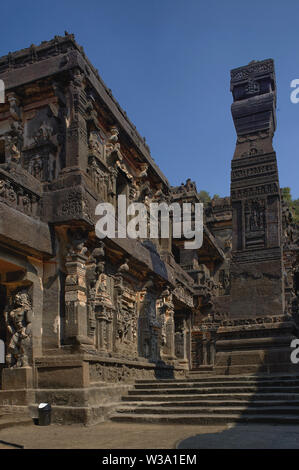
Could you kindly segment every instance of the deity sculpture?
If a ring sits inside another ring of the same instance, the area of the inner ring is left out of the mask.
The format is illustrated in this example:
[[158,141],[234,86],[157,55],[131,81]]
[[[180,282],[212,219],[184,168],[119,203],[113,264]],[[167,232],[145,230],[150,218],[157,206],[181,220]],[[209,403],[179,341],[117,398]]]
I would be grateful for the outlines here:
[[10,305],[7,306],[5,310],[5,319],[8,335],[8,345],[7,350],[8,354],[7,358],[9,367],[25,367],[29,365],[29,359],[32,342],[32,313],[30,301],[28,293],[24,287],[14,292]]

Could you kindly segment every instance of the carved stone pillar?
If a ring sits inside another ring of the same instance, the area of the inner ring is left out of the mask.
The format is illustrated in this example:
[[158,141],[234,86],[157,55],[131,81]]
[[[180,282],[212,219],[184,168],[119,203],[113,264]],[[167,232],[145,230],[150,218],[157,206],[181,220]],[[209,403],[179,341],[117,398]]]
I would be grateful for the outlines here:
[[107,178],[107,184],[108,202],[109,202],[115,206],[116,206],[116,192],[117,194],[116,187],[116,182],[118,174],[118,170],[114,167],[110,167],[109,169],[109,173],[110,173]]
[[210,355],[209,362],[211,365],[214,365],[215,360],[216,356],[215,339],[216,338],[212,337],[210,343],[210,347],[209,351]]
[[113,320],[114,308],[112,304],[97,296],[95,306],[95,314],[97,325],[97,347],[100,353],[105,353],[112,352],[113,346],[113,333],[112,335],[113,327]]
[[170,359],[174,359],[175,357],[175,328],[174,321],[173,312],[169,312],[166,327],[166,356]]
[[178,330],[175,333],[175,355],[179,362],[187,363],[188,362],[187,353],[187,337],[186,320],[182,319],[179,326]]
[[65,334],[67,341],[77,338],[87,336],[87,315],[85,275],[86,268],[85,265],[87,257],[77,254],[76,255],[67,256],[66,263],[67,274],[65,292],[66,314]]
[[136,292],[131,289],[125,281],[126,273],[129,269],[127,262],[129,260],[126,260],[120,267],[115,277],[115,304],[116,308],[115,329],[115,342],[114,349],[116,354],[119,355],[130,358],[137,358],[138,354],[137,325],[137,311]]
[[92,344],[88,336],[87,296],[86,281],[86,260],[87,262],[86,249],[84,246],[84,235],[79,231],[70,234],[71,242],[71,248],[65,262],[67,273],[65,285],[65,307],[66,311],[65,318],[65,342],[68,344]]
[[98,331],[97,340],[98,340],[97,345],[99,353],[100,352],[106,352],[105,332],[106,327],[106,323],[105,318],[101,318],[100,316],[97,316],[98,327]]
[[167,360],[171,360],[175,359],[175,332],[174,311],[174,307],[172,299],[172,295],[168,289],[162,292],[161,297],[158,302],[159,307],[158,308],[160,313],[161,331],[162,340],[161,347],[161,357]]
[[203,336],[202,341],[202,363],[203,365],[207,365],[208,363],[208,342],[205,336]]
[[276,87],[273,59],[260,62],[255,62],[231,71],[231,89],[234,100],[231,109],[237,135],[237,144],[232,162],[231,183],[232,223],[233,223],[231,277],[232,281],[231,292],[230,315],[235,318],[278,315],[284,312],[282,272],[282,251],[281,234],[282,230],[280,190],[276,157],[272,144],[272,140],[276,125]]
[[89,309],[89,333],[95,342],[97,348],[100,352],[105,354],[112,351],[113,347],[113,336],[112,332],[113,328],[113,316],[114,308],[109,290],[108,281],[108,277],[105,273],[105,257],[104,244],[102,241],[98,247],[93,250],[88,268],[88,287]]
[[70,111],[70,124],[67,129],[66,144],[66,167],[79,168],[85,171],[87,166],[88,145],[87,138],[87,129],[85,113],[86,105],[87,104],[86,95],[84,89],[84,74],[77,68],[73,73],[69,86],[69,95],[70,103],[69,107]]

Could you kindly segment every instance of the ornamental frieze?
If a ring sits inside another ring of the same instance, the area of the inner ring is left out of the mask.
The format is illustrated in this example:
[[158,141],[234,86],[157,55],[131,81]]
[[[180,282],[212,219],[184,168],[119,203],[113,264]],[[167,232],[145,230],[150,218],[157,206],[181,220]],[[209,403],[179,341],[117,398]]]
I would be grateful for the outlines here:
[[234,200],[244,199],[250,197],[254,197],[262,195],[279,195],[279,189],[278,184],[274,182],[270,184],[251,187],[234,190],[232,190],[231,194],[231,198]]
[[6,175],[0,172],[0,201],[20,211],[25,213],[27,215],[36,216],[38,211],[38,204],[40,197],[25,188],[7,177]]
[[232,181],[236,180],[243,179],[243,178],[247,180],[248,178],[253,177],[259,176],[270,173],[277,174],[277,169],[275,164],[272,164],[268,165],[260,165],[247,168],[242,168],[234,170],[231,173]]

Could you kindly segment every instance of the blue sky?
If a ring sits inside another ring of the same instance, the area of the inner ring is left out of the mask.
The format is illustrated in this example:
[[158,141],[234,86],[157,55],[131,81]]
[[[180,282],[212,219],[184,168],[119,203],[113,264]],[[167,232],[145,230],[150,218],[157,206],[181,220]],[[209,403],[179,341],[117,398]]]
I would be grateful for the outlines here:
[[299,146],[299,102],[296,106],[290,102],[290,81],[299,77],[299,2],[295,0],[252,0],[248,2],[237,0],[109,0],[79,0],[23,1],[1,2],[0,55],[51,39],[55,34],[63,35],[65,30],[73,33],[106,83],[150,146],[152,155],[173,186],[177,185],[189,177],[196,181],[198,189],[206,189],[212,194],[229,195],[230,175],[230,164],[234,149],[236,137],[230,111],[232,99],[229,89],[230,69],[246,64],[252,60],[259,60],[272,57],[275,61],[278,98],[277,120],[278,124],[274,142],[278,160],[281,186],[290,186],[293,197],[299,198],[298,162]]

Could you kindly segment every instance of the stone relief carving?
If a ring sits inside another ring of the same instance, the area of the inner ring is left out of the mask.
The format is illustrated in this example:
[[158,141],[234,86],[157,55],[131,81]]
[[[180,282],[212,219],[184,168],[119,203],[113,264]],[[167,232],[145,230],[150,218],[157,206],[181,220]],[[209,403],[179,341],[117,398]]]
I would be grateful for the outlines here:
[[261,195],[268,195],[272,194],[274,195],[279,194],[279,189],[277,183],[270,183],[270,184],[252,187],[241,189],[232,190],[231,195],[232,199],[235,200],[241,199],[249,197],[255,197]]
[[34,194],[7,177],[7,175],[3,173],[0,173],[0,197],[3,202],[12,207],[23,212],[28,215],[36,216],[38,207],[39,196]]
[[161,320],[157,314],[157,297],[151,289],[144,287],[146,288],[138,293],[139,305],[139,312],[138,327],[139,333],[138,337],[139,343],[139,355],[153,362],[157,361],[159,357],[158,339],[161,328]]
[[251,95],[258,93],[259,93],[260,89],[260,85],[258,81],[251,79],[249,79],[247,85],[246,84],[245,90],[246,94]]
[[118,160],[122,161],[123,159],[120,148],[120,144],[118,140],[119,132],[118,128],[116,126],[112,126],[110,130],[110,135],[106,144],[105,147],[106,157],[108,161],[108,158],[113,156],[116,160]]
[[7,355],[7,361],[8,367],[14,368],[19,367],[27,367],[31,361],[32,335],[32,331],[31,327],[33,314],[32,313],[31,304],[27,290],[25,288],[21,288],[13,293],[9,304],[6,308],[4,312],[7,329],[8,338]]
[[45,144],[43,143],[48,143],[50,139],[53,134],[53,128],[46,123],[47,122],[42,122],[42,123],[39,128],[35,133],[33,136],[34,142],[38,145]]
[[231,81],[234,82],[242,81],[249,78],[262,73],[272,73],[274,72],[273,65],[273,61],[271,60],[266,60],[259,62],[253,61],[248,64],[248,66],[231,70]]
[[137,301],[136,292],[126,283],[125,278],[129,270],[128,259],[126,258],[119,268],[117,273],[114,277],[115,281],[115,296],[116,318],[115,343],[115,348],[117,352],[128,356],[137,357]]
[[245,228],[246,232],[250,232],[263,231],[265,230],[265,200],[251,200],[246,203],[245,208],[245,214],[246,224]]
[[88,173],[93,184],[97,192],[103,200],[107,200],[108,193],[107,189],[108,183],[108,174],[102,170],[100,166],[96,157],[90,155],[89,160],[89,164],[87,169],[87,173]]
[[60,217],[64,217],[68,219],[72,217],[82,217],[86,218],[90,222],[94,223],[94,215],[92,211],[88,200],[86,196],[79,190],[70,190],[67,194],[65,199],[61,201],[58,205],[56,209],[56,214]]
[[265,245],[266,215],[266,199],[254,199],[246,202],[245,207],[245,233],[246,246],[247,248],[260,246],[262,247]]
[[159,318],[161,333],[161,345],[162,349],[161,352],[162,357],[164,356],[170,359],[174,358],[175,353],[174,349],[175,345],[174,343],[175,339],[174,311],[173,294],[169,288],[166,288],[161,294],[161,295],[157,302],[157,309],[159,313]]
[[11,128],[8,134],[5,135],[5,146],[6,162],[13,162],[18,164],[20,163],[21,153],[23,145],[23,131],[24,131],[22,123],[18,122],[19,121],[15,121],[11,124]]
[[230,291],[230,274],[228,269],[222,269],[219,274],[219,283],[220,281],[219,289],[219,294],[222,295],[229,295]]

